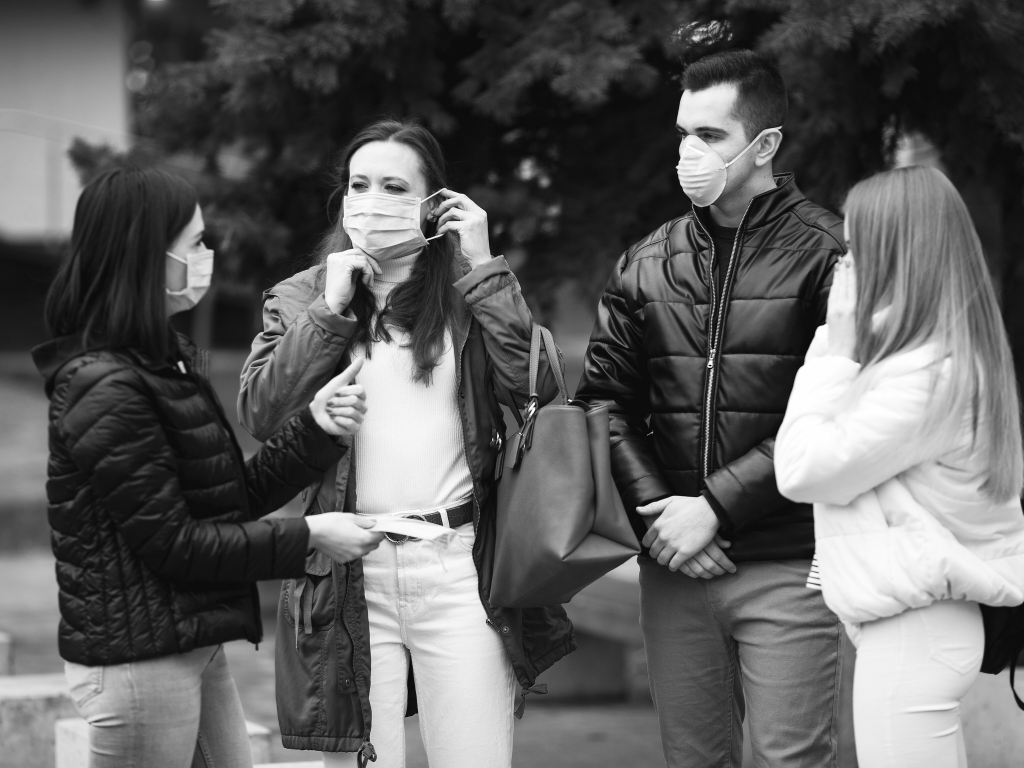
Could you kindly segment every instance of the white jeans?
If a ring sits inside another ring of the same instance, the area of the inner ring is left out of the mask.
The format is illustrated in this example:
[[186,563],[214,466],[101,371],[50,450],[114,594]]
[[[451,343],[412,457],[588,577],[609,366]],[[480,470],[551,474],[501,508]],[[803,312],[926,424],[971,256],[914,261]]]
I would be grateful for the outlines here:
[[893,617],[866,623],[850,634],[857,648],[853,696],[855,736],[859,768],[963,768],[967,765],[960,719],[960,701],[978,677],[984,648],[984,632],[978,603],[959,601],[942,601],[920,609],[912,609]]
[[[477,572],[471,556],[474,535],[471,522],[458,529],[458,536],[443,553],[440,545],[420,541],[396,545],[386,540],[363,559],[364,580],[370,627],[372,727],[370,737],[378,756],[373,768],[404,768],[406,759],[404,720],[407,703],[408,663],[413,665],[420,730],[431,768],[507,768],[511,765],[515,676],[498,633],[485,623],[487,618],[480,601]],[[355,765],[354,756],[324,752],[324,765],[330,768]]]

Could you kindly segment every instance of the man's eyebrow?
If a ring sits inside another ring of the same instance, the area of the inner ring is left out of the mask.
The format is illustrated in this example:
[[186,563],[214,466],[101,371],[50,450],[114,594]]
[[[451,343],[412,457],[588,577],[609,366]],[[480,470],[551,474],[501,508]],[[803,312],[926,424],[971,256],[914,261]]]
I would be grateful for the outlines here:
[[726,129],[712,126],[699,126],[692,130],[694,131],[690,131],[676,123],[676,131],[691,133],[698,133],[703,132],[723,134],[729,133]]

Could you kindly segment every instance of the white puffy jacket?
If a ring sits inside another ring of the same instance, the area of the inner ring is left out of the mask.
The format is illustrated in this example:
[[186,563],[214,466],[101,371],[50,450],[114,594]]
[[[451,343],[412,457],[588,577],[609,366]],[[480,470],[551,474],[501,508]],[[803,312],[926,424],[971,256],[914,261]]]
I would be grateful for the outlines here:
[[[925,346],[890,356],[862,373],[860,365],[845,357],[827,354],[827,328],[821,327],[796,378],[773,454],[779,491],[790,500],[814,503],[816,549],[825,603],[848,625],[891,616],[944,599],[970,600],[989,605],[1009,606],[1024,603],[1024,517],[1019,499],[996,504],[981,493],[980,458],[973,449],[970,428],[924,437],[936,349]],[[962,424],[969,425],[969,414],[962,414]]]

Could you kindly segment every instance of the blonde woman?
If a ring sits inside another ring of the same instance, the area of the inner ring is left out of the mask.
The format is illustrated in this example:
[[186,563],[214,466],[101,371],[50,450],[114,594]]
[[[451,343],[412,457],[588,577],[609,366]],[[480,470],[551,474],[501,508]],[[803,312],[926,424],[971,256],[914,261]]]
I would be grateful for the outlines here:
[[854,715],[858,760],[862,768],[921,766],[936,768],[966,766],[958,704],[978,676],[985,639],[978,605],[1009,606],[1024,603],[1024,526],[1020,498],[1024,473],[1018,396],[1010,350],[980,244],[963,201],[951,183],[934,168],[912,167],[879,174],[855,186],[848,195],[846,227],[849,252],[837,267],[826,318],[797,377],[774,451],[778,488],[787,498],[814,503],[816,550],[825,602],[844,622],[859,651],[854,686]]

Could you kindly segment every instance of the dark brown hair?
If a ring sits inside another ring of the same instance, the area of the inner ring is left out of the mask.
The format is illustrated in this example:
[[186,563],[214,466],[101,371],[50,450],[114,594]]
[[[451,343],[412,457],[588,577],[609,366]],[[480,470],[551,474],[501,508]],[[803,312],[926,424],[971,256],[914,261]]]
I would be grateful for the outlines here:
[[84,187],[76,206],[69,255],[60,268],[47,294],[44,320],[53,336],[81,335],[86,347],[134,348],[159,361],[167,356],[170,334],[166,308],[166,252],[195,215],[198,197],[189,182],[158,169],[123,167],[103,172]]
[[749,50],[735,50],[713,54],[697,60],[685,69],[681,81],[683,90],[701,91],[719,84],[732,84],[737,87],[738,93],[734,108],[735,116],[742,123],[749,141],[768,128],[782,127],[788,111],[788,97],[784,80],[775,65],[764,56]]
[[[353,341],[360,343],[380,341],[392,342],[389,327],[408,333],[415,366],[414,380],[428,385],[444,348],[445,328],[454,330],[456,293],[453,284],[453,268],[459,255],[452,232],[428,243],[414,267],[410,278],[392,291],[384,307],[377,307],[373,293],[360,281],[357,285],[350,307],[359,324]],[[442,150],[435,137],[424,126],[408,121],[382,120],[365,127],[346,145],[336,172],[337,185],[331,200],[348,190],[350,160],[357,150],[369,143],[394,141],[404,144],[416,152],[429,194],[447,186],[446,171]],[[352,248],[352,243],[342,225],[343,217],[339,215],[333,229],[321,242],[317,262],[324,266],[329,254]],[[428,220],[426,236],[433,236],[436,225]],[[317,278],[321,288],[327,271],[323,266]]]

